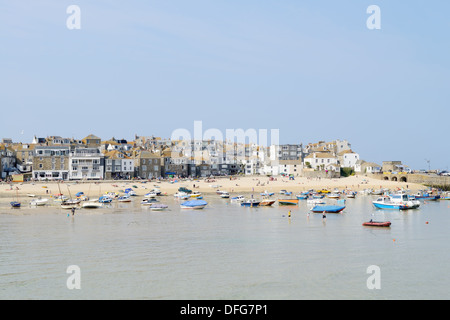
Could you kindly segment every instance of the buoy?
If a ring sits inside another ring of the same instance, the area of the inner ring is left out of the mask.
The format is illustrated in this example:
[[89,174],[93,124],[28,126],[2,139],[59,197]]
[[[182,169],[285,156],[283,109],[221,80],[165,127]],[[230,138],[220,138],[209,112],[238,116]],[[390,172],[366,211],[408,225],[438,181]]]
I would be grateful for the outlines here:
[[397,241],[395,240],[397,239],[393,239],[393,242]]
[[427,221],[424,223],[429,224],[429,222]]

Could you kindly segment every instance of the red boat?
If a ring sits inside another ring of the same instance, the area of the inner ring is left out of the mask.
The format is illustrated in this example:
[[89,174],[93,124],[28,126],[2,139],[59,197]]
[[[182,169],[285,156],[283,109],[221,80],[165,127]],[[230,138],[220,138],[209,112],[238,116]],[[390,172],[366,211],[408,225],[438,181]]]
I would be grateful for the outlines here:
[[391,223],[391,222],[388,221],[384,222],[368,221],[370,222],[366,222],[361,225],[366,226],[383,227],[390,227]]

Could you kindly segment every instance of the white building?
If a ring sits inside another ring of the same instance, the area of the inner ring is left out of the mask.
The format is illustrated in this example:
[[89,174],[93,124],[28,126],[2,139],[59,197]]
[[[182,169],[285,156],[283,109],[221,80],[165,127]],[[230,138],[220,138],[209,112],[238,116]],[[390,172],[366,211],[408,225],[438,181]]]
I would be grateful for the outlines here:
[[314,152],[305,157],[303,163],[305,167],[310,167],[316,170],[330,170],[326,168],[330,165],[336,165],[332,167],[335,171],[336,171],[338,167],[338,158],[336,157],[332,154],[328,152]]
[[71,154],[69,158],[69,180],[104,180],[104,155],[101,153],[99,148],[75,148]]
[[338,159],[339,157],[341,167],[352,168],[354,169],[356,164],[359,159],[359,154],[354,152],[351,149],[342,151],[338,154]]

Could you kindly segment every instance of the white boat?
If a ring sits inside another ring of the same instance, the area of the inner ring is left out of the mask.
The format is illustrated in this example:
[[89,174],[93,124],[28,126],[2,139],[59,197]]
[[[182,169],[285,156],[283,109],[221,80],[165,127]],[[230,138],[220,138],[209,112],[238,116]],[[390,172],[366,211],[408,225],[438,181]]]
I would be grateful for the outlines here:
[[406,194],[395,194],[388,196],[381,196],[376,200],[372,202],[376,208],[385,209],[395,209],[400,210],[415,209],[420,206],[420,200],[413,199]]
[[141,202],[141,205],[151,205],[157,202],[158,202],[158,200],[154,198],[145,198],[147,199],[143,199]]
[[241,202],[245,201],[245,197],[241,195],[231,198],[231,201],[236,202]]
[[190,194],[191,199],[192,198],[196,198],[201,197],[201,193],[199,192],[194,192]]
[[207,202],[202,200],[189,200],[191,201],[187,201],[180,204],[180,207],[183,209],[203,209],[207,204]]
[[47,204],[48,200],[49,199],[43,198],[45,199],[40,198],[38,199],[34,199],[29,203],[33,206],[43,206]]
[[311,199],[307,199],[307,204],[315,205],[320,204],[326,204],[326,203],[323,199],[319,198],[313,198]]
[[163,211],[167,209],[168,207],[168,205],[162,204],[153,203],[149,208],[151,209],[149,210],[156,211]]
[[85,201],[81,206],[86,209],[93,209],[102,208],[103,206],[103,204],[97,201]]
[[150,192],[144,195],[146,196],[143,197],[148,198],[156,198],[156,197],[158,194],[156,192],[152,191]]
[[229,193],[227,192],[222,192],[220,195],[221,198],[226,198],[226,199],[230,197]]
[[189,198],[189,194],[185,192],[176,192],[178,193],[174,194],[174,198],[185,200]]
[[116,200],[119,202],[130,202],[132,201],[130,196],[128,196],[124,195],[126,196],[121,196]]
[[338,193],[330,193],[329,195],[328,193],[328,198],[335,199],[340,198],[340,194]]
[[64,209],[72,209],[78,207],[81,201],[82,200],[75,199],[71,199],[73,200],[66,200],[62,202],[61,203],[61,208]]

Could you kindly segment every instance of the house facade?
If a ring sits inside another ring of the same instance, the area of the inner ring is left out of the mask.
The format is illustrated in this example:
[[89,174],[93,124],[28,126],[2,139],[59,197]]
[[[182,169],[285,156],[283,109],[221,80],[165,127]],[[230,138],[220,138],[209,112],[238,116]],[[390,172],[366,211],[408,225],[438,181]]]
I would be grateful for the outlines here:
[[37,181],[56,180],[69,180],[69,166],[70,148],[67,146],[36,146],[34,152],[33,159],[33,163],[32,178]]
[[104,155],[101,153],[99,148],[94,148],[76,147],[70,156],[69,163],[70,163],[69,178],[72,180],[104,180]]

